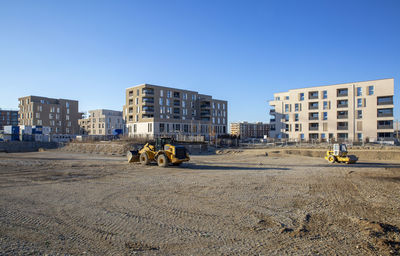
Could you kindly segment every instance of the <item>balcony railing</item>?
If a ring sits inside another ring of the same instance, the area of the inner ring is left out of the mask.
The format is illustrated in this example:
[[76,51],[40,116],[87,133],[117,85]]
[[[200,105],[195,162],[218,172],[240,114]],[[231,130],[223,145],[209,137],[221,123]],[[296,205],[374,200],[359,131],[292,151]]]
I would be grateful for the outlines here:
[[317,115],[317,117],[313,117],[311,116],[310,115],[309,120],[318,120],[319,119]]
[[154,90],[147,89],[143,89],[142,92],[142,94],[147,95],[153,95],[154,94]]
[[348,104],[339,104],[338,103],[337,108],[347,108],[348,106]]
[[275,114],[276,110],[275,112],[275,109],[271,109],[269,113],[271,114]]
[[316,106],[310,105],[309,108],[309,110],[313,110],[318,109],[318,105]]
[[339,115],[338,114],[337,119],[348,119],[348,115]]
[[310,132],[311,131],[315,131],[319,130],[319,128],[317,125],[316,127],[313,126],[309,127]]
[[309,99],[318,99],[318,94],[314,95],[309,95]]
[[276,122],[276,119],[270,119],[270,122]]
[[378,124],[377,129],[393,129],[393,125],[379,125]]
[[154,104],[154,99],[152,98],[143,98],[142,101],[143,103],[148,104]]
[[377,105],[393,105],[393,100],[389,100],[385,101],[379,101],[378,100]]
[[393,115],[393,113],[379,113],[378,111],[377,117],[392,117]]
[[348,130],[348,126],[339,126],[338,125],[337,130]]

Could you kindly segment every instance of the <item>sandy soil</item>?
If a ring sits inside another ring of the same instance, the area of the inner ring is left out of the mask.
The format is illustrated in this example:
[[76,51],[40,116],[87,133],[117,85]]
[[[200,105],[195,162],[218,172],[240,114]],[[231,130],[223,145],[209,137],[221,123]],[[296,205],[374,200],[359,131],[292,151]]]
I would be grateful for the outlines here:
[[143,167],[137,164],[128,164],[123,157],[68,153],[53,151],[17,154],[0,153],[0,255],[52,254],[93,255],[264,255],[400,255],[400,164],[393,162],[361,162],[355,165],[327,164],[324,159],[298,156],[265,156],[264,150],[243,150],[208,156],[192,156],[192,161],[182,167],[160,168],[156,166]]

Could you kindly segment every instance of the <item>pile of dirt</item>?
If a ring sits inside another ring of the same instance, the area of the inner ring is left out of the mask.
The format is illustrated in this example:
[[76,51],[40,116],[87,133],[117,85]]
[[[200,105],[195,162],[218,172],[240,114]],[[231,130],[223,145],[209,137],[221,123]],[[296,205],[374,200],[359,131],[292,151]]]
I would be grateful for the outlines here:
[[[359,160],[400,160],[400,151],[392,150],[349,150],[349,154],[357,156]],[[273,149],[265,151],[268,153],[274,155],[297,155],[310,157],[314,157],[323,158],[326,154],[327,150],[317,149]]]
[[132,149],[133,145],[132,145],[128,143],[120,143],[107,142],[103,143],[70,143],[65,146],[61,148],[59,148],[60,151],[73,152],[87,153],[96,154],[101,154],[122,155],[120,156],[125,155],[127,151]]

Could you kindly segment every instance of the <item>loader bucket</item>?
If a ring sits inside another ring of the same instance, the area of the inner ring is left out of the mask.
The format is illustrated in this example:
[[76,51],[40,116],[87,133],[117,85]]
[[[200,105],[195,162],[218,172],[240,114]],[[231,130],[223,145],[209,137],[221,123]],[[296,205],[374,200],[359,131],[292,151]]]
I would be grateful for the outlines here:
[[131,150],[133,151],[128,151],[127,154],[128,163],[137,162],[139,162],[139,155],[138,150]]

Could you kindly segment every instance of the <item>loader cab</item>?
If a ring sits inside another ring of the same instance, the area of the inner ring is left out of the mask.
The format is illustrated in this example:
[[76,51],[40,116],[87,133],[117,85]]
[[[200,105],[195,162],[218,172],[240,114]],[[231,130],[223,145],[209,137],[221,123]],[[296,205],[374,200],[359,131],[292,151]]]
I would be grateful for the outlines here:
[[157,138],[155,142],[155,149],[156,151],[163,150],[164,150],[164,146],[167,144],[171,144],[173,143],[173,139],[171,138]]

